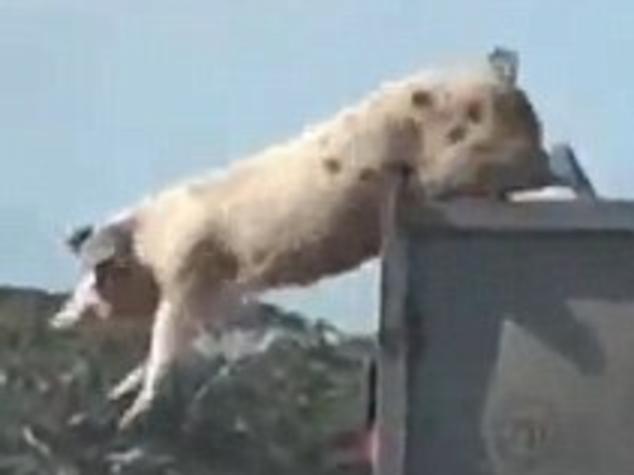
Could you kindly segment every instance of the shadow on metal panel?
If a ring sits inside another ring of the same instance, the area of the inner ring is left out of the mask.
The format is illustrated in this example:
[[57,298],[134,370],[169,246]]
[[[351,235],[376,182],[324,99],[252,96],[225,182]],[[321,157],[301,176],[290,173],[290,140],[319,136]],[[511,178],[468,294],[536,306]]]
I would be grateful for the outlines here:
[[634,212],[634,203],[587,202],[498,204],[470,203],[428,206],[402,202],[397,205],[395,237],[384,258],[384,296],[381,332],[379,422],[382,432],[377,473],[429,475],[622,475],[634,473]]

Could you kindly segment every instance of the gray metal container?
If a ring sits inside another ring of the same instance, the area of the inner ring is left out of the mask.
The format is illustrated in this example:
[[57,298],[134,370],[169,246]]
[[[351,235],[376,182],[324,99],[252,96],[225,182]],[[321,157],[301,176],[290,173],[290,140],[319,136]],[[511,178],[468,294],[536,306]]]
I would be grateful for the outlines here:
[[377,475],[634,475],[634,203],[598,201],[547,202],[514,204],[466,202],[424,206],[400,196],[394,208],[382,268],[382,311],[380,331],[378,421],[380,436]]

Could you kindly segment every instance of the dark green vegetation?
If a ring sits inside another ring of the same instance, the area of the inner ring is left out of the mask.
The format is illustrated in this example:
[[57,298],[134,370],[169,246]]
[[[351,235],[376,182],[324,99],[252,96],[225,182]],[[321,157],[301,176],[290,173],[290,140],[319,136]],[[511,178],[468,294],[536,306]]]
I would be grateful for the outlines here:
[[107,389],[138,362],[146,349],[145,329],[110,329],[102,324],[61,335],[47,329],[47,322],[64,297],[35,290],[0,288],[0,474],[38,475],[49,474],[130,474],[305,475],[368,474],[367,466],[351,465],[350,434],[363,427],[366,365],[374,344],[369,338],[345,336],[325,324],[312,322],[268,304],[259,306],[258,336],[272,341],[263,352],[229,365],[223,357],[209,353],[210,341],[202,340],[201,349],[181,365],[144,425],[127,434],[117,434],[114,428],[120,408],[106,402]]

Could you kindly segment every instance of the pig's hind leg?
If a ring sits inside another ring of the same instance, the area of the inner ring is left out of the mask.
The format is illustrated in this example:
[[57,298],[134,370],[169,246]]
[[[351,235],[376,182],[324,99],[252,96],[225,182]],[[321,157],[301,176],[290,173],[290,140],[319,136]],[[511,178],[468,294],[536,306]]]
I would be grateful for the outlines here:
[[146,361],[139,370],[140,375],[131,373],[122,383],[121,393],[126,389],[141,385],[140,390],[131,406],[126,410],[119,422],[119,429],[126,429],[143,414],[150,410],[155,399],[159,387],[179,355],[187,348],[192,341],[196,332],[186,309],[167,300],[163,300],[159,306],[152,330],[149,355]]

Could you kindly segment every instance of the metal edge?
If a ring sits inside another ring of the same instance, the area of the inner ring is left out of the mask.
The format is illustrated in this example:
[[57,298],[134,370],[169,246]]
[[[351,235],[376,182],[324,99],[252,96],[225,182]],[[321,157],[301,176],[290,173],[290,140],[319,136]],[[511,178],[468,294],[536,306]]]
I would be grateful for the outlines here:
[[517,203],[462,199],[451,202],[419,202],[407,201],[399,212],[403,217],[400,224],[410,231],[424,230],[425,232],[442,231],[487,231],[521,233],[530,232],[621,233],[634,234],[634,201],[588,201],[584,200],[525,202]]
[[407,266],[405,260],[407,253],[407,242],[399,231],[402,188],[399,181],[394,187],[383,209],[383,245],[381,257],[379,346],[378,357],[377,414],[378,442],[376,459],[373,468],[373,475],[404,475],[407,419],[407,323],[404,318],[407,278]]

